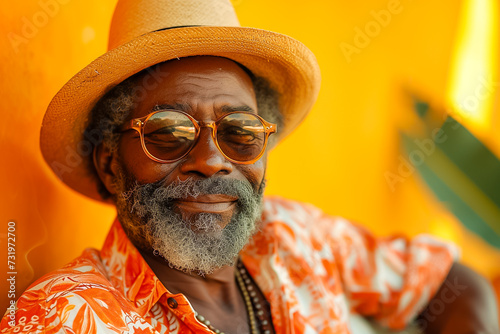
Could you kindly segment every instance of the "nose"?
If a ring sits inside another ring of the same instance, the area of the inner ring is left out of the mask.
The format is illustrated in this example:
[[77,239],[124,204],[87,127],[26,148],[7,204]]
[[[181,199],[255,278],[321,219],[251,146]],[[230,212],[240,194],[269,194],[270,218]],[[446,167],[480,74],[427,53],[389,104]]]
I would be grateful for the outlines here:
[[187,176],[197,176],[206,178],[217,175],[227,175],[231,173],[233,169],[233,164],[224,157],[217,147],[212,137],[212,128],[202,128],[197,142],[181,164],[180,171]]

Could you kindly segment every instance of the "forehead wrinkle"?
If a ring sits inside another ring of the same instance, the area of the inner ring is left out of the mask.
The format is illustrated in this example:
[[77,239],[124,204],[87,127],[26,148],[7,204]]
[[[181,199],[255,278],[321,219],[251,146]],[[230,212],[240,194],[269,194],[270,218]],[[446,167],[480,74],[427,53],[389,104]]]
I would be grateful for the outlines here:
[[239,84],[241,82],[241,78],[236,77],[231,75],[232,76],[225,75],[226,72],[213,72],[205,74],[190,73],[185,77],[178,78],[179,83],[193,85],[198,87],[201,85],[191,82],[192,80],[197,81],[219,82],[222,77],[226,81],[232,81],[231,85],[235,84]]
[[216,79],[211,76],[206,76],[200,75],[190,74],[185,77],[181,77],[177,79],[179,84],[185,84],[194,86],[199,87],[202,85],[196,82],[204,81],[208,81],[209,82],[213,81],[217,81]]
[[171,106],[178,106],[182,111],[197,110],[203,107],[205,105],[212,106],[212,109],[221,109],[225,106],[231,107],[244,106],[253,110],[248,104],[254,101],[244,101],[247,99],[241,98],[235,98],[235,96],[231,94],[224,94],[226,93],[218,94],[200,94],[199,90],[197,96],[189,96],[185,97],[177,98],[171,102],[167,101],[164,103],[157,103],[157,105],[161,107],[166,105]]
[[[231,85],[227,85],[227,89],[226,87],[221,88],[220,85],[215,85],[211,87],[207,87],[206,85],[202,85],[193,83],[189,83],[182,86],[182,92],[178,92],[177,95],[178,99],[183,101],[196,100],[207,100],[227,97],[232,98],[234,97],[233,90]],[[248,91],[249,95],[252,96],[254,92]],[[221,92],[221,89],[227,90],[227,92]]]

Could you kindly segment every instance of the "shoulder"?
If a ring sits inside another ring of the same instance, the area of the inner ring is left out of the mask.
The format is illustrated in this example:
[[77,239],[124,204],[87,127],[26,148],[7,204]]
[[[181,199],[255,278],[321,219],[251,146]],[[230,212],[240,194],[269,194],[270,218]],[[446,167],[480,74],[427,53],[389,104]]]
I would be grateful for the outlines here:
[[311,204],[288,199],[276,196],[271,196],[269,197],[265,197],[263,203],[263,209],[262,220],[266,223],[268,222],[279,221],[292,224],[303,224],[309,222],[314,219],[323,219],[327,218],[332,219],[332,217],[329,217],[320,209]]
[[329,246],[335,244],[334,240],[340,235],[337,231],[342,230],[351,229],[353,226],[349,221],[341,217],[329,215],[324,212],[319,208],[311,204],[273,196],[274,197],[266,197],[263,204],[262,223],[260,232],[254,239],[260,242],[261,245],[267,245],[274,244],[279,250],[299,250],[303,253],[311,253],[315,250],[325,250]]
[[2,333],[11,329],[15,332],[36,332],[40,330],[46,332],[59,332],[65,323],[74,323],[81,319],[86,318],[85,313],[89,313],[91,309],[107,308],[99,303],[121,302],[122,296],[113,286],[100,259],[99,251],[88,248],[80,256],[61,268],[45,275],[37,280],[21,295],[16,304],[14,322],[6,314],[2,321]]
[[312,204],[291,200],[276,196],[264,198],[262,220],[264,228],[275,228],[278,226],[284,226],[291,231],[318,237],[319,238],[339,236],[345,234],[360,234],[369,233],[367,229],[343,217],[327,214],[321,209]]
[[349,257],[356,253],[365,258],[370,254],[375,255],[375,250],[379,248],[377,255],[381,252],[387,252],[400,254],[409,253],[415,254],[417,259],[430,258],[439,254],[447,258],[458,259],[460,252],[454,244],[427,234],[421,234],[411,238],[403,234],[396,234],[384,237],[378,237],[363,225],[341,216],[328,215],[320,209],[311,204],[295,201],[273,196],[265,198],[263,205],[262,224],[262,229],[268,242],[274,240],[283,244],[290,240],[289,245],[295,247],[298,240],[303,244],[315,244],[322,249],[327,246],[338,254]]
[[47,274],[38,279],[23,293],[18,302],[18,308],[33,300],[48,300],[52,297],[70,293],[76,290],[91,286],[92,284],[103,286],[112,286],[107,276],[105,268],[100,259],[99,250],[88,248],[79,256],[61,268]]

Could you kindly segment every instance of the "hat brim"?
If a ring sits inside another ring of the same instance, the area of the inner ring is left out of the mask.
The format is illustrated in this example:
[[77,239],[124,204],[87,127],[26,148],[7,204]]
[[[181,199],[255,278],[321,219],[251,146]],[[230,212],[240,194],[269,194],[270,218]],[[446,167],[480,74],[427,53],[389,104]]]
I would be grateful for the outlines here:
[[206,26],[169,29],[148,33],[109,51],[95,60],[66,83],[50,102],[43,120],[40,138],[40,147],[45,160],[60,179],[70,187],[83,194],[99,201],[103,201],[97,190],[97,174],[90,169],[92,157],[92,153],[90,149],[93,137],[83,135],[90,121],[90,112],[100,98],[111,89],[132,75],[161,62],[183,57],[207,55],[225,57],[244,65],[257,76],[265,77],[280,94],[280,110],[283,116],[284,126],[279,130],[278,141],[288,135],[303,119],[312,107],[318,95],[320,83],[320,72],[315,56],[308,48],[298,41],[285,35],[259,29],[242,27],[213,27]]

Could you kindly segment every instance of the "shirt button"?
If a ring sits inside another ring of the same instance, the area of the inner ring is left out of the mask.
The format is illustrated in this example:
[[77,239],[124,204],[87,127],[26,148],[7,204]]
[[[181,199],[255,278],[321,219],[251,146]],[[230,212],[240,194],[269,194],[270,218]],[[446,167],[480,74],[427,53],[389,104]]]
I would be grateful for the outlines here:
[[167,303],[170,308],[175,309],[178,307],[178,303],[177,302],[174,298],[171,297],[167,299]]

